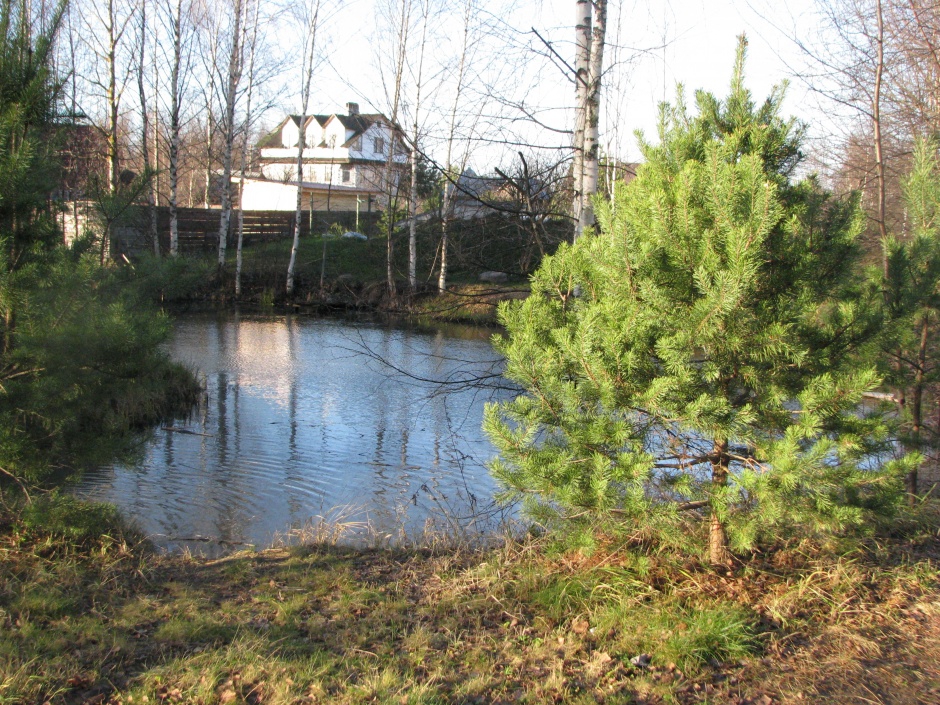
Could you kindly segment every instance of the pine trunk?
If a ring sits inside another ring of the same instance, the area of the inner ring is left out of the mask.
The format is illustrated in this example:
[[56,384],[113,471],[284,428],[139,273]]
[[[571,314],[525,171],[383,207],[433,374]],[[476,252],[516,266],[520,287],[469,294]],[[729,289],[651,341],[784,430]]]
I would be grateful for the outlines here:
[[720,501],[717,496],[722,494],[727,485],[729,462],[727,441],[721,440],[716,440],[713,447],[712,464],[712,505],[709,524],[709,562],[714,566],[728,566],[731,562],[731,557],[727,532],[719,513],[716,509],[716,503]]
[[[923,422],[923,401],[929,337],[929,317],[925,312],[920,319],[920,336],[914,382],[912,390],[911,406],[912,426],[912,446],[915,451],[920,451]],[[917,504],[919,487],[919,470],[915,468],[906,475],[905,482],[909,503],[913,506]]]

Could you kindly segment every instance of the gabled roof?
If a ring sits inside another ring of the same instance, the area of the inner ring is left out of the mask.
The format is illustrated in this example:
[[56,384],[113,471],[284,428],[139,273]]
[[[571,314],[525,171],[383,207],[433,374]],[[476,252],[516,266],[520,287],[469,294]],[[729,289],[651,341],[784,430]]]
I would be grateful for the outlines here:
[[[341,146],[346,147],[350,146],[352,142],[376,123],[389,123],[388,119],[380,113],[347,115],[336,113],[328,115],[318,114],[308,116],[306,122],[307,127],[315,119],[322,129],[335,118],[343,127],[353,133],[350,138]],[[301,116],[294,114],[284,118],[273,131],[263,137],[257,144],[258,148],[268,148],[281,146],[281,135],[284,127],[289,121],[293,121],[295,125],[300,126]],[[325,146],[321,142],[320,146]]]
[[[310,121],[316,119],[322,128],[331,116],[329,115],[308,115],[305,122],[309,125]],[[290,115],[289,117],[296,125],[300,126],[301,116],[299,115]],[[280,125],[279,129],[282,129],[287,120],[285,119]]]

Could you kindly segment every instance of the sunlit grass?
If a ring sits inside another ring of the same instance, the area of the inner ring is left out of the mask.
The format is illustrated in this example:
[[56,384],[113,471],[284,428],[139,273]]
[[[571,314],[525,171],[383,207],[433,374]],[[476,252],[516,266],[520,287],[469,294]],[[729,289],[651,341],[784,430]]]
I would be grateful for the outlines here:
[[[318,529],[306,537],[326,540],[210,560],[150,554],[127,529],[102,521],[99,538],[53,536],[11,514],[0,523],[0,703],[97,701],[116,703],[393,703],[504,702],[543,703],[722,702],[769,693],[781,700],[805,698],[810,702],[856,702],[862,670],[868,669],[867,687],[900,687],[916,676],[924,692],[937,685],[927,671],[911,669],[938,656],[940,644],[924,636],[940,624],[936,536],[861,543],[839,553],[818,545],[794,544],[748,560],[727,576],[676,554],[602,540],[591,553],[548,546],[541,538],[506,539],[489,547],[457,543],[449,550],[351,549],[329,543],[337,534]],[[893,667],[889,654],[902,654],[906,667]]]

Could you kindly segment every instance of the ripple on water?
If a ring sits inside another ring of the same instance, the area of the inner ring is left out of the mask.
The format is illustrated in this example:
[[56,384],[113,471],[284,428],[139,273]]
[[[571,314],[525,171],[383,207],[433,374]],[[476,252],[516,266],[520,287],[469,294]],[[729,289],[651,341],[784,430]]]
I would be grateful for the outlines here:
[[117,504],[163,547],[185,546],[211,554],[217,550],[203,539],[267,546],[276,535],[344,506],[357,507],[378,532],[418,531],[429,517],[441,511],[466,517],[492,497],[494,486],[482,463],[494,452],[480,431],[483,405],[490,395],[470,388],[448,391],[416,383],[376,361],[376,356],[417,379],[445,379],[489,371],[496,356],[486,337],[457,338],[443,333],[345,321],[232,315],[189,315],[178,319],[170,349],[175,358],[200,371],[206,382],[206,401],[189,420],[155,432],[141,461],[133,466],[114,465],[87,471],[74,490],[81,496]]

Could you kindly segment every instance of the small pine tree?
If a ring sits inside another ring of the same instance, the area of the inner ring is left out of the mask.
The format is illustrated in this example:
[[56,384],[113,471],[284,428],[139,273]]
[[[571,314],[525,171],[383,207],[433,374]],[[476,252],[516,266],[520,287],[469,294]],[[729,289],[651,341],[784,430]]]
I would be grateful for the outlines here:
[[[882,341],[884,375],[888,384],[895,389],[901,418],[900,441],[907,450],[920,452],[927,446],[936,446],[937,438],[929,433],[926,422],[927,394],[940,378],[940,368],[936,353],[937,324],[940,319],[940,163],[937,156],[937,143],[931,139],[921,139],[915,143],[913,169],[903,185],[908,215],[909,232],[906,238],[890,237],[883,243],[887,268],[874,271],[874,278],[883,289],[887,323]],[[912,466],[906,477],[906,488],[911,503],[918,502],[918,467]]]
[[723,103],[707,93],[697,93],[698,115],[690,116],[682,101],[662,109],[659,146],[642,143],[645,160],[635,180],[617,194],[615,206],[598,201],[599,232],[548,258],[534,277],[529,299],[504,305],[499,312],[508,333],[496,343],[507,362],[506,375],[525,389],[515,400],[488,406],[483,425],[500,453],[490,469],[510,497],[520,497],[535,516],[574,517],[610,516],[677,536],[694,515],[708,523],[710,562],[727,565],[733,550],[747,550],[765,535],[795,522],[822,527],[842,527],[862,521],[876,498],[897,498],[897,463],[873,470],[872,455],[886,436],[883,420],[858,413],[861,396],[880,382],[875,370],[858,364],[857,347],[874,328],[855,269],[856,237],[862,224],[857,202],[832,199],[812,177],[794,181],[802,132],[795,122],[780,119],[781,88],[756,108],[742,82],[746,42],[741,38],[729,96]]

